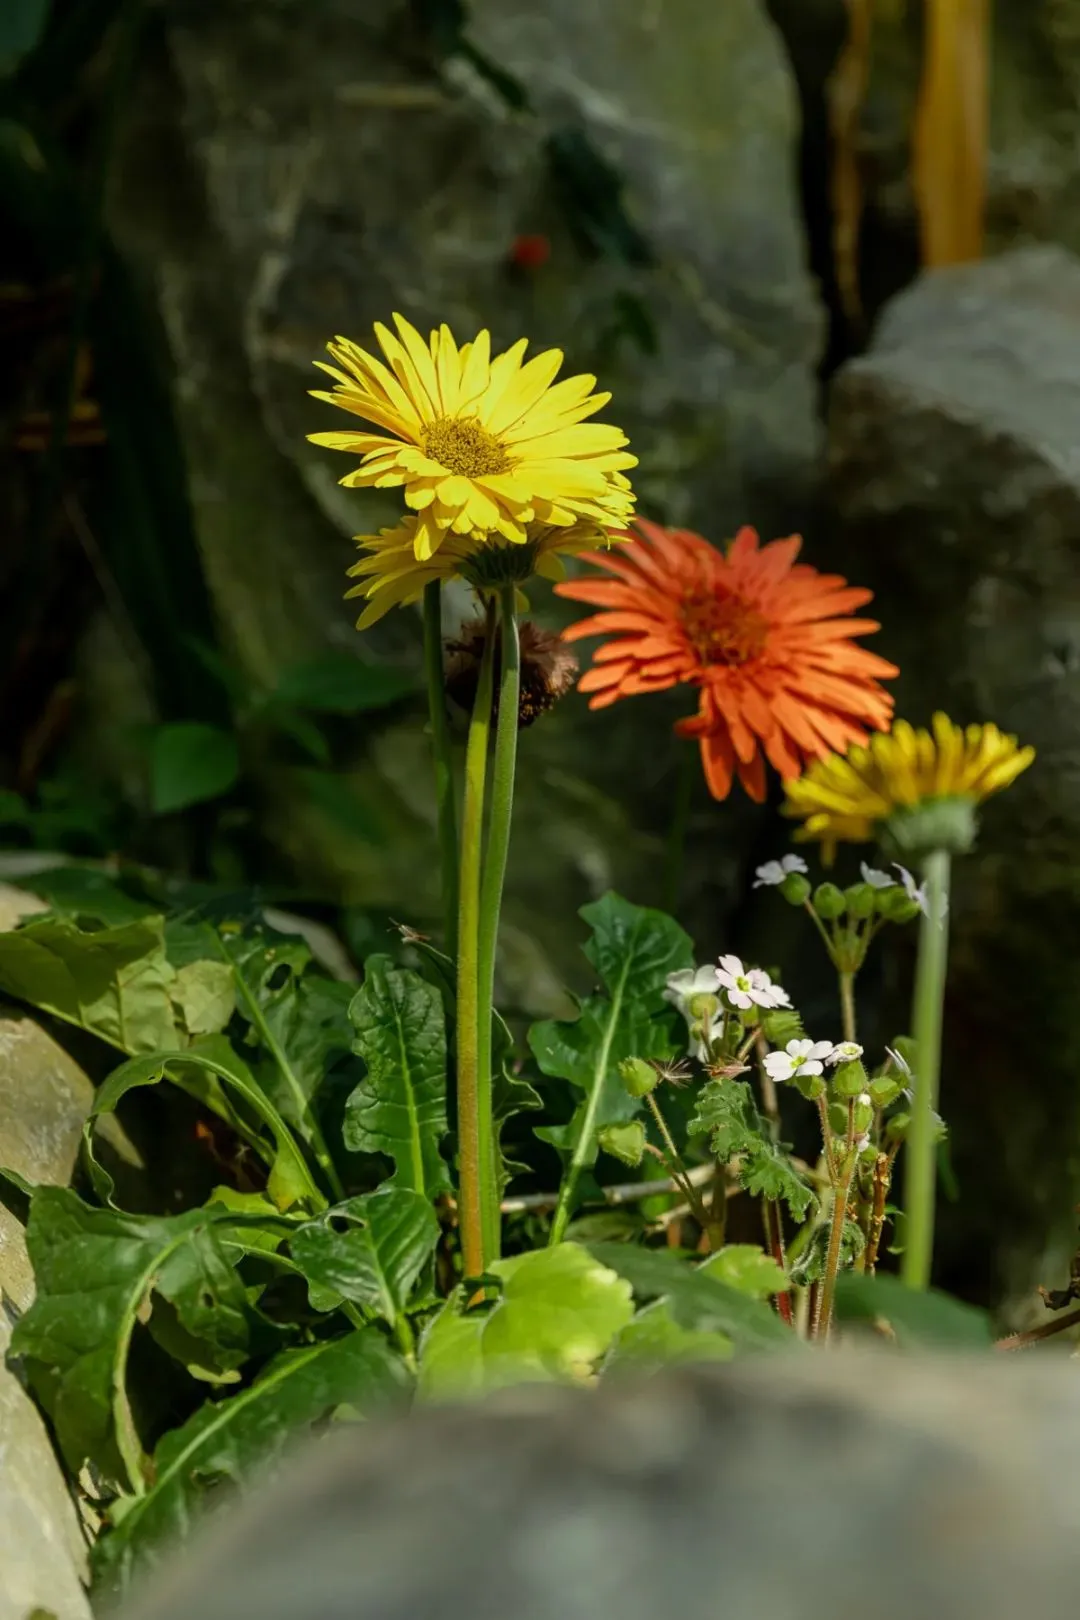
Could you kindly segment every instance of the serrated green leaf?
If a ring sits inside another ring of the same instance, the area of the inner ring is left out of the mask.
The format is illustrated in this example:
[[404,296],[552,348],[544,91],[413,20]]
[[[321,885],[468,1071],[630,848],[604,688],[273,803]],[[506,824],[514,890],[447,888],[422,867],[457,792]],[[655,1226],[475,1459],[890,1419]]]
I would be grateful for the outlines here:
[[693,947],[689,936],[671,917],[657,910],[636,906],[610,891],[599,900],[582,907],[579,914],[593,932],[583,952],[596,969],[610,997],[646,1003],[650,1011],[659,1011],[663,1005],[663,994],[669,974],[693,965]]
[[727,1334],[737,1350],[754,1350],[794,1344],[793,1333],[767,1305],[740,1292],[669,1251],[611,1243],[591,1243],[589,1249],[596,1258],[620,1273],[632,1286],[636,1297],[645,1300],[665,1298],[677,1323],[688,1330],[717,1331]]
[[137,1053],[181,1044],[170,993],[176,973],[165,956],[162,917],[150,916],[113,926],[95,929],[81,929],[75,919],[46,915],[31,919],[17,929],[0,934],[0,990],[93,1033],[123,1051]]
[[795,1219],[801,1221],[813,1202],[813,1194],[794,1167],[782,1147],[774,1142],[757,1108],[750,1084],[729,1078],[707,1082],[698,1094],[695,1113],[688,1125],[689,1135],[709,1135],[711,1150],[721,1165],[738,1158],[738,1181],[746,1190],[758,1196],[786,1203]]
[[32,1197],[26,1242],[35,1273],[36,1297],[13,1331],[11,1353],[24,1359],[36,1392],[50,1416],[67,1462],[75,1473],[89,1459],[109,1478],[139,1488],[146,1483],[145,1460],[127,1401],[125,1375],[129,1346],[137,1318],[157,1291],[171,1300],[188,1333],[203,1344],[211,1366],[236,1365],[243,1357],[246,1341],[242,1293],[213,1230],[219,1216],[214,1210],[196,1210],[177,1217],[133,1216],[87,1206],[68,1189],[42,1187]]
[[722,1332],[684,1328],[673,1316],[668,1301],[661,1299],[639,1311],[616,1338],[604,1363],[604,1375],[626,1371],[638,1373],[675,1363],[730,1360],[734,1352],[730,1338]]
[[389,668],[365,664],[351,653],[326,653],[285,670],[280,677],[270,702],[278,701],[317,712],[349,715],[383,709],[399,701],[416,689],[415,680],[410,676]]
[[390,1186],[343,1202],[296,1230],[289,1241],[293,1260],[309,1282],[377,1313],[391,1325],[404,1313],[411,1294],[438,1242],[439,1224],[432,1205],[422,1195],[403,1187]]
[[439,1151],[448,1128],[446,1106],[446,1034],[443,1001],[438,991],[412,970],[395,967],[389,957],[375,956],[365,964],[365,981],[353,998],[348,1012],[355,1031],[354,1049],[364,1060],[368,1072],[347,1101],[344,1133],[347,1146],[355,1150],[388,1155],[396,1165],[392,1185],[413,1189],[429,1200],[450,1186],[447,1166]]
[[291,1437],[319,1421],[340,1405],[349,1404],[366,1416],[407,1391],[408,1374],[379,1329],[370,1326],[340,1338],[286,1351],[271,1362],[248,1389],[204,1405],[186,1424],[163,1437],[153,1456],[153,1486],[142,1496],[126,1502],[118,1523],[97,1542],[92,1558],[99,1596],[121,1592],[135,1573],[186,1534],[216,1485],[224,1481],[240,1483],[263,1474]]
[[515,1382],[582,1381],[632,1315],[630,1286],[612,1269],[598,1262],[588,1250],[569,1242],[493,1263],[490,1270],[503,1284],[498,1300],[490,1309],[463,1312],[464,1289],[457,1289],[427,1330],[421,1348],[419,1391],[428,1398],[460,1398]]
[[755,1245],[731,1243],[706,1259],[699,1268],[701,1272],[752,1298],[764,1299],[787,1290],[788,1281],[783,1270],[774,1259]]
[[170,998],[179,1010],[187,1033],[193,1037],[219,1033],[226,1027],[236,1008],[236,993],[232,966],[227,963],[211,960],[196,960],[179,967],[170,986]]
[[[237,1125],[271,1168],[267,1191],[279,1211],[303,1201],[312,1211],[326,1207],[326,1200],[319,1192],[288,1125],[255,1082],[250,1071],[222,1036],[211,1036],[184,1050],[160,1052],[132,1059],[114,1071],[98,1091],[83,1130],[84,1149],[96,1193],[106,1203],[112,1202],[113,1183],[94,1155],[93,1138],[97,1119],[114,1110],[127,1092],[133,1088],[156,1084],[167,1078],[206,1101]],[[191,1075],[220,1084],[243,1105],[244,1115],[232,1112],[201,1084],[192,1082]]]
[[235,736],[219,727],[191,720],[161,725],[154,734],[150,756],[150,801],[154,814],[170,814],[219,797],[231,790],[239,778],[240,762]]
[[835,1302],[836,1319],[840,1322],[873,1322],[880,1319],[888,1323],[901,1347],[933,1347],[946,1350],[966,1351],[989,1348],[993,1341],[990,1319],[985,1312],[936,1290],[922,1291],[910,1289],[897,1278],[844,1272],[837,1279]]

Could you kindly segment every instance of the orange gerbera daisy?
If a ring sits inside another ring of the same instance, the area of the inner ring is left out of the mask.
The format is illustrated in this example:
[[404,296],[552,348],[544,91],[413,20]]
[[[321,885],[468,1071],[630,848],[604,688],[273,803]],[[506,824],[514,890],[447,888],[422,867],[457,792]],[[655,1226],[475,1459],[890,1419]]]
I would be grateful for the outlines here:
[[798,536],[761,545],[754,529],[742,528],[725,554],[694,532],[666,529],[641,519],[638,536],[614,553],[587,553],[583,559],[614,578],[580,578],[555,586],[559,595],[604,609],[563,631],[566,640],[608,634],[579,684],[596,709],[621,698],[685,683],[699,688],[698,714],[676,723],[679,734],[699,738],[704,772],[714,798],[726,798],[736,773],[750,797],[764,799],[766,758],[785,780],[797,777],[809,760],[867,741],[867,728],[888,728],[894,700],[877,682],[898,673],[894,665],[856,645],[852,638],[878,630],[878,622],[847,616],[871,600],[872,593],[795,561],[802,543]]

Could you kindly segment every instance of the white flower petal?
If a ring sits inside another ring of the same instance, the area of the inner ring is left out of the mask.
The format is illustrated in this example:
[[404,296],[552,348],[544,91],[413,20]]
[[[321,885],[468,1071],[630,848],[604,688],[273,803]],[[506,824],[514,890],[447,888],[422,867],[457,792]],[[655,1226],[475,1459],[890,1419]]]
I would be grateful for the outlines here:
[[764,886],[775,886],[782,883],[786,874],[782,862],[774,860],[766,863],[756,869],[754,889]]
[[735,978],[744,977],[744,968],[741,959],[733,955],[722,955],[719,959],[719,966],[725,972]]
[[887,872],[869,867],[864,861],[860,868],[863,881],[875,888],[895,887],[895,882]]
[[810,1059],[802,1062],[799,1067],[799,1075],[812,1076],[822,1075],[823,1071],[823,1065],[818,1060]]
[[804,1059],[810,1055],[814,1044],[810,1039],[792,1039],[787,1043],[786,1050],[791,1057],[798,1060]]

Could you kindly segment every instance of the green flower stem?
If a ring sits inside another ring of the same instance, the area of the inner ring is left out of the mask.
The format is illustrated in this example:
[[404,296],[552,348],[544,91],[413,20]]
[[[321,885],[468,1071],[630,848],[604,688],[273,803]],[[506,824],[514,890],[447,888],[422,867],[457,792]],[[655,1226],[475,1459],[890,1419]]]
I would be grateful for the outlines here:
[[455,958],[458,908],[458,854],[453,764],[444,683],[441,612],[441,581],[433,580],[425,587],[423,601],[424,650],[432,754],[434,768],[444,924],[444,948],[448,957]]
[[494,984],[500,915],[511,830],[519,721],[521,668],[515,585],[504,586],[500,598],[498,714],[494,747],[489,822],[480,900],[478,1037],[479,1041],[479,1074],[478,1097],[480,1148],[484,1170],[484,1219],[485,1249],[488,1261],[499,1257],[501,1238],[497,1145],[493,1113],[492,1030],[494,1006]]
[[844,1157],[840,1165],[835,1185],[825,1272],[817,1300],[813,1333],[814,1339],[827,1339],[832,1321],[836,1284],[840,1263],[849,1194],[856,1160],[854,1117],[854,1100],[848,1100],[848,1127],[844,1149]]
[[485,1239],[484,1207],[491,1167],[485,1161],[482,1150],[480,1082],[480,901],[487,763],[492,714],[495,605],[488,604],[487,626],[466,750],[461,842],[457,953],[457,1027],[456,1031],[459,1174],[458,1206],[461,1229],[464,1272],[467,1277],[478,1277],[486,1270],[487,1250]]
[[722,1218],[711,1216],[701,1196],[690,1180],[684,1163],[654,1095],[650,1092],[645,1099],[655,1121],[665,1148],[664,1158],[670,1173],[679,1183],[692,1213],[704,1232],[710,1237],[710,1248],[714,1250],[722,1246],[724,1225],[726,1218],[726,1197],[722,1207]]
[[932,1264],[936,1178],[936,1147],[933,1115],[937,1105],[948,944],[947,921],[950,868],[950,854],[939,850],[926,857],[923,867],[927,893],[927,913],[921,918],[913,1013],[913,1032],[916,1048],[914,1096],[906,1150],[905,1185],[905,1243],[901,1273],[904,1283],[916,1290],[929,1288]]
[[839,982],[843,1038],[847,1042],[856,1042],[856,1020],[854,996],[854,972],[841,970],[839,974]]

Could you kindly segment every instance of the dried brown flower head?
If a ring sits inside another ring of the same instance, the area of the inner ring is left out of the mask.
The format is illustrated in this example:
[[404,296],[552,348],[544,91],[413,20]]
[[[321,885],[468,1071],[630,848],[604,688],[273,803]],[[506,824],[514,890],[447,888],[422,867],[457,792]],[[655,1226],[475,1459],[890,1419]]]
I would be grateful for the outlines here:
[[[519,727],[527,727],[551,708],[570,690],[578,671],[577,659],[555,634],[526,619],[520,623],[521,669],[521,688],[519,708]],[[445,678],[447,691],[454,703],[469,712],[474,702],[485,635],[485,621],[478,619],[463,624],[458,636],[445,642]],[[496,646],[495,664],[496,708],[499,670],[499,654]]]

